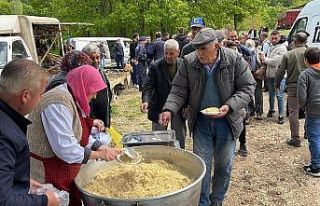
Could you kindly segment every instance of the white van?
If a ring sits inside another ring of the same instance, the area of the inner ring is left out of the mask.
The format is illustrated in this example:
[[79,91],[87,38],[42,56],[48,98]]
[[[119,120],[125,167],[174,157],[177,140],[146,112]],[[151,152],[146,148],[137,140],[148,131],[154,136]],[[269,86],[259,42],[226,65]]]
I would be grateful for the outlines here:
[[320,48],[320,0],[314,0],[305,5],[305,6],[301,11],[290,31],[288,37],[288,42],[292,42],[293,38],[298,31],[304,30],[308,32],[310,34],[307,45],[310,47],[316,47]]
[[[129,63],[130,55],[130,45],[132,41],[130,38],[118,37],[76,37],[70,39],[70,43],[74,46],[74,49],[78,50],[82,50],[84,46],[90,42],[94,42],[98,44],[98,43],[103,42],[108,46],[110,53],[111,55],[115,46],[118,39],[120,39],[120,41],[124,49],[124,63]],[[106,67],[116,67],[116,65],[115,60],[107,57],[106,62]]]

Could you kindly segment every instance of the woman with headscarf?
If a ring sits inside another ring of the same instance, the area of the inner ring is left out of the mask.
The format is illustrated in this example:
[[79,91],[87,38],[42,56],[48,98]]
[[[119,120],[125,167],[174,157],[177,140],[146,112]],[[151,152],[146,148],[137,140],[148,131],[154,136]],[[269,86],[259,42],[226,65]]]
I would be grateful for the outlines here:
[[83,65],[91,65],[92,61],[89,56],[85,53],[81,51],[76,50],[72,50],[64,55],[61,62],[61,67],[60,65],[61,70],[58,74],[54,75],[49,81],[47,86],[46,91],[48,91],[59,85],[60,85],[66,82],[66,75],[73,69]]
[[93,67],[88,65],[84,65],[69,72],[66,77],[66,83],[60,85],[45,93],[39,105],[29,116],[33,123],[28,130],[28,138],[30,149],[31,159],[34,163],[31,169],[32,175],[36,180],[41,181],[43,177],[46,183],[51,183],[58,189],[70,192],[70,206],[81,206],[81,196],[74,183],[74,179],[79,171],[81,164],[85,164],[90,159],[101,159],[109,161],[115,159],[120,152],[119,150],[113,149],[101,144],[97,145],[93,144],[91,148],[87,146],[89,139],[89,134],[93,125],[103,130],[101,122],[95,122],[89,117],[90,111],[89,103],[96,95],[99,91],[107,87],[98,71]]

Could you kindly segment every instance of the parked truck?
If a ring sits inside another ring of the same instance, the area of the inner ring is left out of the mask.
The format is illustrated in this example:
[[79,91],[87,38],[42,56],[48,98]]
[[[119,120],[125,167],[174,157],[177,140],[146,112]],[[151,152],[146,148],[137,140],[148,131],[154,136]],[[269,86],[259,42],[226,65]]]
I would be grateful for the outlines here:
[[277,29],[290,29],[292,25],[293,25],[301,10],[301,8],[297,8],[295,9],[291,9],[280,14],[279,17],[277,21]]
[[58,19],[54,18],[30,16],[18,15],[0,15],[0,73],[5,64],[17,58],[24,58],[32,60],[38,63],[42,66],[46,68],[53,66],[56,58],[64,54],[63,42],[60,23]]

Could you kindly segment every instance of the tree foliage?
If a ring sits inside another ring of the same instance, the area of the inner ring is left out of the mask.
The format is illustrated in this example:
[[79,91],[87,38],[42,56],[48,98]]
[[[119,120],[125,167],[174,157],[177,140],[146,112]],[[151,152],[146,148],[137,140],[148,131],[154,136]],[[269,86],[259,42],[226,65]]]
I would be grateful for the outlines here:
[[49,1],[37,0],[0,0],[0,14],[20,14],[55,17],[62,22],[80,22],[93,23],[95,26],[79,27],[68,27],[71,32],[69,35],[114,36],[130,36],[135,32],[153,36],[156,31],[168,32],[172,34],[177,32],[177,27],[183,27],[188,28],[191,17],[196,16],[204,17],[207,26],[217,29],[225,27],[230,28],[235,28],[239,30],[245,30],[252,26],[258,27],[264,25],[273,28],[278,17],[281,12],[289,8],[305,4],[308,0],[218,0],[214,1],[210,0],[89,0],[53,0]]

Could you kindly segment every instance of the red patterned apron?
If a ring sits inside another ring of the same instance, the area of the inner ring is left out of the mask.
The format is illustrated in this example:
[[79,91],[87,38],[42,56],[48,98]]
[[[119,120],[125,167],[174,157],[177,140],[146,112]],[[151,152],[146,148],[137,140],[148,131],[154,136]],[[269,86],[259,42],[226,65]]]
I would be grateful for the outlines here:
[[[40,157],[32,153],[31,156],[43,162],[45,171],[45,182],[53,184],[53,186],[60,190],[64,190],[70,193],[70,201],[69,206],[82,206],[81,199],[81,194],[75,185],[74,180],[80,169],[82,163],[77,163],[69,164],[58,158],[59,157],[45,158]],[[81,146],[84,147],[89,143],[89,137],[93,123],[93,119],[89,118],[84,118],[80,113],[79,116],[82,128],[82,137],[80,143]]]

